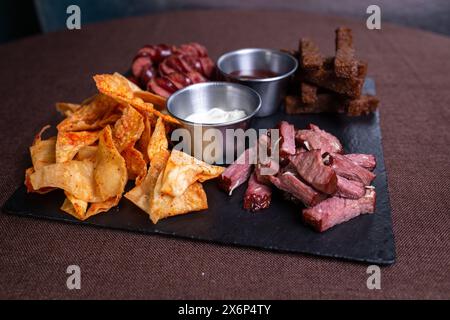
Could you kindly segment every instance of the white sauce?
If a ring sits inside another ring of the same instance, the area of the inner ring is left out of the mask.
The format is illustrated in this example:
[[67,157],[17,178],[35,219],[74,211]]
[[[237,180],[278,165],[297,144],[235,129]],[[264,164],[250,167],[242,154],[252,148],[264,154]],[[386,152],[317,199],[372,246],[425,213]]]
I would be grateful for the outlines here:
[[206,112],[200,112],[189,115],[185,120],[196,123],[201,123],[214,124],[228,122],[240,119],[246,117],[245,111],[241,110],[226,111],[222,109],[218,108],[213,108]]

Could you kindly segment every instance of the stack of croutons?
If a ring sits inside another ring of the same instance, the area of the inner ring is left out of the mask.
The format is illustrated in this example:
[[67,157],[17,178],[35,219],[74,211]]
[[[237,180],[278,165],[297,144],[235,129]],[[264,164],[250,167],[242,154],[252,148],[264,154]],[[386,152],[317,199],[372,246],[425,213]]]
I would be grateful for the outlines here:
[[363,92],[363,86],[366,78],[368,66],[366,62],[358,60],[355,56],[351,28],[341,27],[336,30],[336,56],[324,58],[315,44],[309,39],[300,39],[299,51],[291,52],[299,59],[299,69],[293,81],[290,93],[286,98],[286,113],[293,114],[330,112],[346,113],[351,116],[358,116],[371,113],[377,109],[379,102],[378,98]]

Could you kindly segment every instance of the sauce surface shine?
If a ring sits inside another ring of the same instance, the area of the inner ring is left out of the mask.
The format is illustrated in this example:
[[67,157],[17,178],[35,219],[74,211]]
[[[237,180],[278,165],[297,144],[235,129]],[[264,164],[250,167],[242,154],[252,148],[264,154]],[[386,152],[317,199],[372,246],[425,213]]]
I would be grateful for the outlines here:
[[246,112],[238,109],[230,111],[226,111],[222,109],[218,108],[213,108],[205,112],[200,112],[189,115],[186,119],[188,121],[201,124],[216,124],[233,121],[246,117]]
[[270,70],[237,70],[230,73],[231,77],[236,77],[245,80],[253,80],[271,78],[279,76],[280,75]]

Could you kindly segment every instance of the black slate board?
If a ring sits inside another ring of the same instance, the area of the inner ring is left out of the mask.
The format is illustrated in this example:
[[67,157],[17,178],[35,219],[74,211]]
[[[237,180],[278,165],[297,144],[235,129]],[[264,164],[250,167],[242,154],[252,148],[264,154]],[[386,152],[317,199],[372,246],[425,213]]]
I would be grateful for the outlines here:
[[337,226],[323,233],[316,233],[301,222],[301,209],[293,204],[283,200],[280,194],[274,193],[271,208],[254,214],[242,209],[245,185],[237,189],[231,198],[218,189],[214,180],[204,184],[208,197],[209,209],[206,211],[170,218],[153,225],[146,214],[126,199],[122,199],[118,207],[105,214],[98,215],[85,222],[80,222],[59,210],[64,198],[63,192],[58,191],[45,195],[27,194],[24,186],[19,187],[4,206],[3,211],[7,213],[128,231],[152,234],[159,234],[232,245],[244,246],[279,251],[310,254],[376,264],[387,265],[395,262],[395,249],[389,197],[381,141],[378,112],[371,115],[356,118],[333,114],[290,116],[280,112],[273,116],[254,120],[252,126],[259,129],[272,128],[283,119],[293,124],[298,128],[305,128],[309,123],[313,123],[339,138],[344,146],[346,153],[373,153],[377,159],[376,178],[373,184],[376,188],[377,196],[376,213],[371,215],[362,215],[346,223]]

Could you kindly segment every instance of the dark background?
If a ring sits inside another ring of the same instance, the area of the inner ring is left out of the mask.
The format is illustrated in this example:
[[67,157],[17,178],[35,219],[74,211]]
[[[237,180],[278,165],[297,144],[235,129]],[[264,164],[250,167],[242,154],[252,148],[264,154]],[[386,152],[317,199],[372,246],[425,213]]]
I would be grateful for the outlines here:
[[178,10],[196,9],[247,8],[299,10],[357,18],[366,20],[366,8],[371,4],[378,4],[381,8],[382,22],[392,22],[397,24],[419,28],[443,34],[450,35],[450,0],[403,0],[399,1],[381,0],[342,0],[338,1],[330,0],[237,0],[0,0],[0,43],[43,32],[49,32],[63,29],[67,18],[66,9],[71,4],[80,5],[82,16],[82,25],[89,23],[124,17]]

